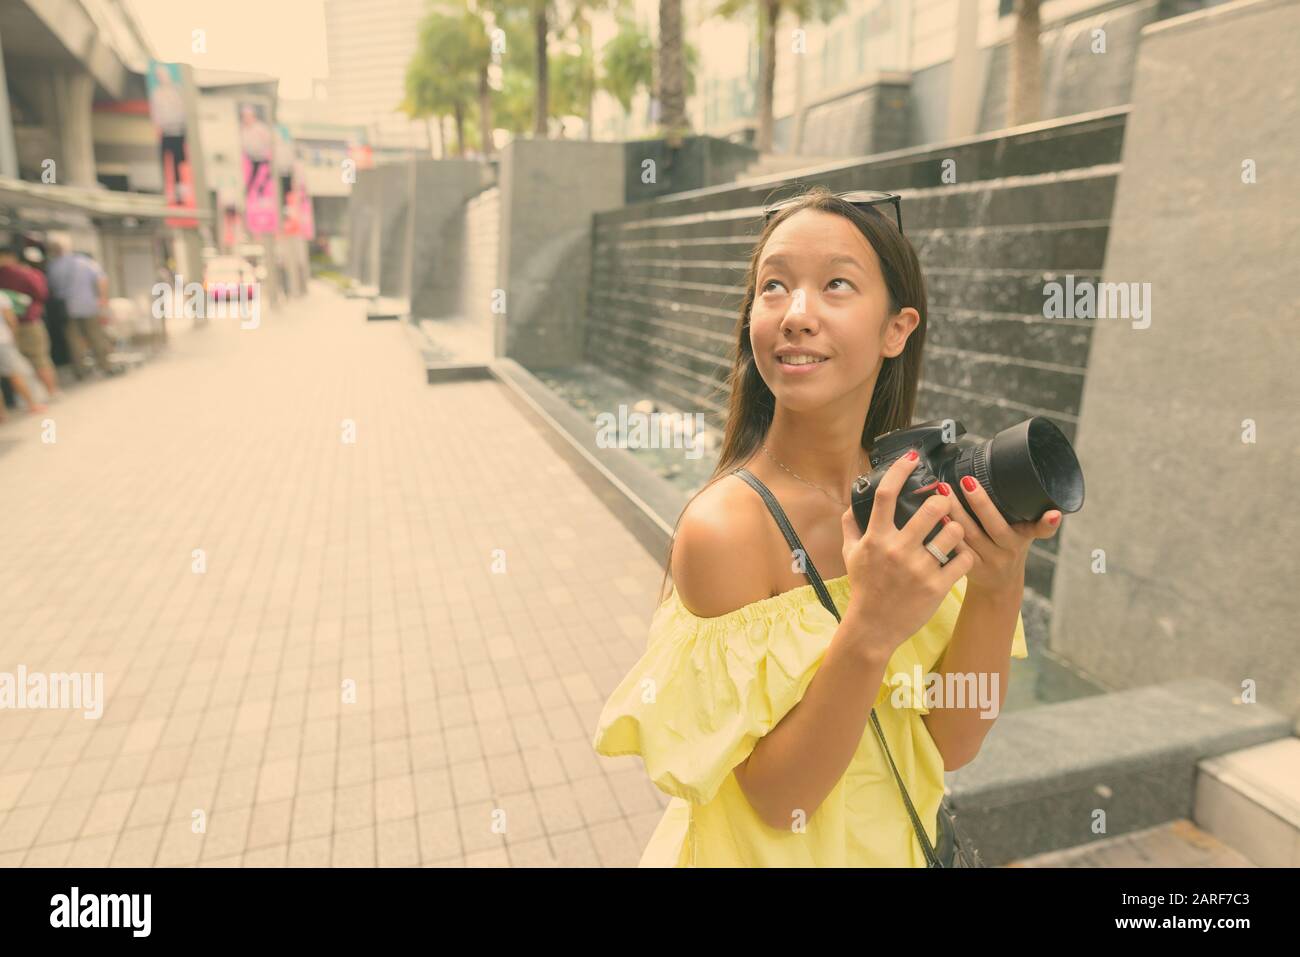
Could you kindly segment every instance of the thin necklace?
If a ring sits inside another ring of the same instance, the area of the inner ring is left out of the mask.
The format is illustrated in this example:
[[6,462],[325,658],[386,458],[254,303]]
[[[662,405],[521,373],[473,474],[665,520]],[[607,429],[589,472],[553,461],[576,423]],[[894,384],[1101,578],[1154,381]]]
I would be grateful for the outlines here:
[[770,451],[764,443],[762,449],[777,465],[790,474],[799,481],[820,491],[842,508],[847,508],[849,503],[844,502],[834,497],[824,488],[800,477],[777,459]]

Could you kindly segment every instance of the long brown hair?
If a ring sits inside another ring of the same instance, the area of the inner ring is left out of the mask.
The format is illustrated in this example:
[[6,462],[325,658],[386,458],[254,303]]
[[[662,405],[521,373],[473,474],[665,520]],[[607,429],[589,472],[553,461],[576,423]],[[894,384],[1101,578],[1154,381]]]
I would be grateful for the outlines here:
[[671,568],[672,550],[680,520],[692,500],[751,456],[763,442],[774,415],[775,398],[758,371],[749,336],[749,319],[756,293],[756,281],[761,254],[774,230],[801,210],[812,209],[843,216],[860,230],[878,257],[889,297],[891,315],[906,307],[916,308],[921,318],[898,357],[885,357],[874,387],[862,436],[862,448],[869,453],[875,437],[912,424],[927,324],[927,299],[923,275],[914,248],[893,222],[873,209],[866,211],[834,196],[826,186],[813,186],[769,221],[756,241],[747,272],[744,296],[735,328],[735,345],[725,386],[729,393],[723,444],[718,461],[708,481],[687,502],[677,520],[668,547],[660,593],[662,602]]

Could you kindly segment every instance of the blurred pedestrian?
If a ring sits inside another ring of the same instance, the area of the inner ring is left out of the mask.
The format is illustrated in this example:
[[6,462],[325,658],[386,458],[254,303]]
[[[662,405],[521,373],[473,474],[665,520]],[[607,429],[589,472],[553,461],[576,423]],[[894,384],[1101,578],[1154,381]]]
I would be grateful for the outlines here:
[[45,275],[24,261],[22,242],[0,249],[0,290],[18,291],[31,299],[25,312],[19,314],[15,338],[15,345],[31,364],[50,396],[54,399],[59,394],[56,374],[51,358],[50,337],[44,321],[44,309],[49,294]]
[[77,379],[85,377],[84,362],[88,342],[98,368],[107,375],[114,375],[121,371],[110,365],[110,344],[100,322],[108,301],[108,278],[96,261],[85,253],[67,252],[58,242],[50,242],[49,247],[50,261],[47,273],[50,294],[63,300],[67,314],[65,336]]
[[[19,324],[18,313],[27,309],[29,304],[23,294],[0,290],[0,377],[7,379],[13,390],[25,403],[29,413],[38,413],[46,411],[46,407],[37,400],[28,385],[27,376],[29,365],[15,344],[15,331]],[[0,400],[0,422],[8,418],[4,403]]]

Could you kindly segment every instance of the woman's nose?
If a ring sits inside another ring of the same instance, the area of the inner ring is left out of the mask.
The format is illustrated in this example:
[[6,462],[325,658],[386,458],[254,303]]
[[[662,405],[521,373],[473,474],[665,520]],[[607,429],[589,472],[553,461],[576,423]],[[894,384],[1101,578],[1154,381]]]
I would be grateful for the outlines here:
[[781,323],[782,331],[793,331],[797,329],[810,329],[815,328],[817,322],[809,305],[807,293],[802,289],[797,289],[792,292],[789,305]]

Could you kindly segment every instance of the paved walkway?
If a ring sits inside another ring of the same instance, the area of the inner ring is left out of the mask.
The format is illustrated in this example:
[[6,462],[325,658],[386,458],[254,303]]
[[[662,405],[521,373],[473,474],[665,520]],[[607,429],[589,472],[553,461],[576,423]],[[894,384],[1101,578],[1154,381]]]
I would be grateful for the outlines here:
[[[320,288],[248,332],[227,321],[175,335],[170,353],[127,375],[78,388],[50,410],[54,442],[42,442],[43,418],[16,415],[0,428],[0,672],[104,672],[106,705],[99,721],[65,710],[0,710],[0,866],[223,865],[634,866],[668,799],[649,784],[637,758],[599,759],[589,745],[602,702],[643,648],[661,569],[574,475],[493,382],[426,385],[416,354],[398,323],[365,323],[364,305]],[[1231,866],[1249,863],[1182,821],[1173,826],[1017,862],[1017,866]]]
[[1103,839],[1083,846],[1050,852],[1023,859],[1011,865],[1017,867],[1131,868],[1136,867],[1180,868],[1218,868],[1255,867],[1246,857],[1185,818],[1117,837]]
[[[0,710],[0,865],[632,865],[666,803],[633,759],[599,760],[589,745],[601,703],[643,646],[661,569],[573,474],[493,382],[426,385],[415,354],[397,323],[364,323],[362,305],[321,288],[247,332],[227,320],[175,336],[171,353],[123,377],[80,387],[51,408],[55,442],[41,442],[41,420],[16,416],[0,428],[0,505],[5,515],[0,571],[0,672],[104,672],[106,706],[101,720],[57,710]],[[342,441],[349,421],[355,424],[355,444]]]

